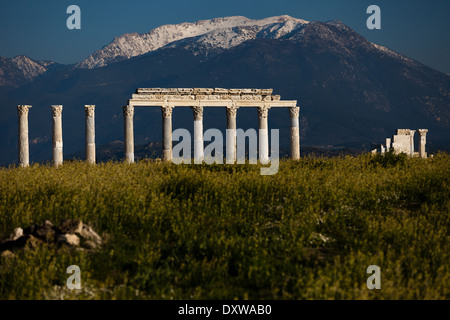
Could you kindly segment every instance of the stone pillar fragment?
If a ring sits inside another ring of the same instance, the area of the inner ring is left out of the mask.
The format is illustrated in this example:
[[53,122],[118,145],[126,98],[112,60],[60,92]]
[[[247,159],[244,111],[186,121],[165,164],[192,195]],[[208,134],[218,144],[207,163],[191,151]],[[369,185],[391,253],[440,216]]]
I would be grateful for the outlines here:
[[53,124],[52,136],[53,146],[53,165],[57,167],[63,163],[63,148],[62,125],[62,113],[63,105],[52,105],[51,108],[52,112]]
[[199,106],[195,106],[197,107],[192,107],[194,116],[194,163],[196,164],[200,164],[203,162],[204,158],[204,152],[203,129],[203,107]]
[[237,146],[236,141],[237,140],[236,133],[236,116],[238,107],[234,105],[226,108],[227,120],[226,144],[226,164],[234,164],[236,161]]
[[386,138],[386,152],[389,152],[391,147],[391,138]]
[[162,142],[163,153],[163,160],[166,161],[172,161],[172,115],[173,107],[169,106],[163,106],[162,109],[162,122],[163,120],[162,126],[162,130],[163,130],[162,134],[163,138],[162,137],[163,143]]
[[19,138],[18,145],[18,160],[19,166],[24,167],[29,166],[29,142],[28,119],[28,114],[30,105],[17,105],[19,120],[18,127],[18,134]]
[[92,164],[96,164],[96,156],[95,133],[95,105],[85,105],[85,145],[86,161]]
[[271,108],[267,106],[261,106],[263,107],[258,107],[259,129],[259,158],[261,163],[266,165],[269,161],[269,151],[268,128],[268,110]]
[[381,154],[385,154],[385,148],[382,144],[380,148],[381,150]]
[[414,157],[414,137],[416,130],[410,130],[410,149],[411,149],[410,153],[411,157]]
[[426,137],[428,130],[426,129],[418,129],[418,130],[420,137],[420,145],[419,154],[421,158],[427,158],[426,147]]
[[134,110],[133,106],[128,105],[123,107],[124,125],[124,158],[127,163],[134,163],[134,129],[133,124]]
[[290,107],[291,128],[290,146],[291,148],[291,158],[295,160],[299,160],[300,158],[300,146],[299,125],[299,112],[300,108],[298,107]]

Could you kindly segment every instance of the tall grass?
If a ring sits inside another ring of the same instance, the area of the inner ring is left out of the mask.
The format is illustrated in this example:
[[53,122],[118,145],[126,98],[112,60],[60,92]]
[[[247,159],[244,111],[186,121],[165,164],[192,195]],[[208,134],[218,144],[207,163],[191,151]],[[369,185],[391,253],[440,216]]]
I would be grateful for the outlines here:
[[[179,165],[143,162],[131,165],[120,163],[104,163],[93,166],[82,162],[67,163],[58,168],[37,165],[27,168],[0,169],[0,238],[4,239],[18,226],[23,227],[48,220],[58,224],[61,219],[74,218],[90,223],[107,241],[100,250],[93,252],[59,249],[44,245],[34,250],[15,251],[16,257],[0,257],[0,299],[260,299],[450,299],[450,217],[450,155],[441,154],[429,159],[407,159],[388,161],[369,156],[330,158],[305,158],[298,162],[287,160],[281,162],[278,174],[271,176],[261,176],[257,165]],[[67,267],[74,264],[81,267],[82,290],[69,291],[66,287]],[[381,290],[367,290],[368,265],[378,265],[381,269]]]

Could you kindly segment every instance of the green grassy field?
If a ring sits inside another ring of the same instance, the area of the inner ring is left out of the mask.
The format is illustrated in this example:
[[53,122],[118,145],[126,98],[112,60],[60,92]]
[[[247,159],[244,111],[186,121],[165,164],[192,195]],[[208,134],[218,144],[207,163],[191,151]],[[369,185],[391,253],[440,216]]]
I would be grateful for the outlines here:
[[[61,219],[76,218],[91,224],[107,241],[101,249],[93,252],[54,248],[44,245],[32,250],[18,250],[15,257],[0,257],[0,299],[341,299],[450,299],[450,155],[440,154],[430,159],[407,159],[401,156],[375,157],[368,155],[340,158],[305,158],[298,162],[286,160],[281,162],[278,174],[271,176],[261,176],[258,165],[179,165],[145,162],[129,165],[122,163],[105,163],[94,166],[81,162],[67,163],[58,168],[37,165],[24,169],[18,168],[0,169],[0,239],[6,239],[15,227],[24,227],[49,220],[57,225]],[[66,287],[66,267],[76,264],[81,268],[82,289],[70,291]],[[366,269],[369,265],[378,265],[381,269],[381,290],[368,290]]]

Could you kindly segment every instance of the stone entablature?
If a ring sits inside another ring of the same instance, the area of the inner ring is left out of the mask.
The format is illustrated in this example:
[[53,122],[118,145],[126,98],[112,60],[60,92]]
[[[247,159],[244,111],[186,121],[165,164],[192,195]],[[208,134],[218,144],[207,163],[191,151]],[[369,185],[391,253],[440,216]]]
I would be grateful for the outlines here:
[[[236,102],[258,102],[262,103],[267,102],[281,102],[281,98],[280,95],[272,95],[274,89],[244,89],[202,88],[172,88],[168,89],[160,88],[138,88],[130,101],[130,105],[138,105],[143,101],[163,101],[168,103],[170,101],[183,101],[202,102],[206,105],[209,101]],[[296,101],[292,101],[291,105],[296,105]],[[274,107],[281,106],[287,106],[276,104]]]

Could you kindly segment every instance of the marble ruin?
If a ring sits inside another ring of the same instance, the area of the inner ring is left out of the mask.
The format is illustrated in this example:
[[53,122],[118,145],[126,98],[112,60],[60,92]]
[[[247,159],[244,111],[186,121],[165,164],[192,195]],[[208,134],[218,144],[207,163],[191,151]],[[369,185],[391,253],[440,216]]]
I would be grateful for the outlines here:
[[299,108],[296,100],[283,101],[279,95],[272,95],[273,89],[253,89],[187,88],[164,89],[160,88],[139,88],[123,108],[124,120],[125,151],[124,149],[125,159],[128,163],[134,162],[134,137],[133,120],[135,107],[161,107],[162,111],[163,135],[163,161],[172,161],[172,112],[175,107],[189,107],[193,110],[194,132],[194,163],[200,163],[204,160],[203,121],[203,107],[226,107],[227,131],[231,132],[226,141],[227,163],[236,163],[236,118],[238,109],[246,107],[257,107],[259,122],[259,158],[262,163],[267,163],[269,156],[268,121],[269,108],[280,107],[289,108],[291,121],[291,158],[300,159],[299,118]]
[[[427,158],[427,154],[425,150],[426,144],[426,135],[428,131],[427,129],[420,129],[416,130],[406,129],[397,129],[397,133],[391,137],[393,138],[386,138],[386,147],[381,144],[381,153],[389,152],[392,148],[395,154],[404,153],[412,157],[416,157]],[[418,153],[414,150],[414,137],[417,130],[420,136],[420,145]],[[377,153],[377,148],[371,151],[373,154]]]
[[[161,107],[162,113],[163,141],[163,160],[172,161],[172,112],[175,107],[188,107],[193,110],[194,132],[194,163],[202,163],[204,158],[203,123],[203,107],[224,107],[226,111],[227,123],[226,156],[227,154],[226,164],[232,164],[236,162],[236,146],[237,112],[239,108],[256,107],[259,120],[259,156],[261,163],[267,163],[269,159],[268,116],[270,108],[288,108],[291,121],[290,139],[291,157],[297,161],[300,157],[299,110],[296,99],[283,101],[279,95],[273,95],[273,89],[257,89],[181,88],[167,89],[159,88],[141,88],[136,91],[123,109],[124,123],[124,151],[125,162],[134,163],[134,133],[133,122],[135,107]],[[52,105],[52,143],[53,165],[57,167],[63,163],[62,105]],[[28,113],[31,106],[27,105],[17,105],[19,120],[19,129],[18,158],[20,166],[25,167],[29,165]],[[85,144],[86,160],[90,163],[96,163],[95,127],[95,105],[85,105]]]

